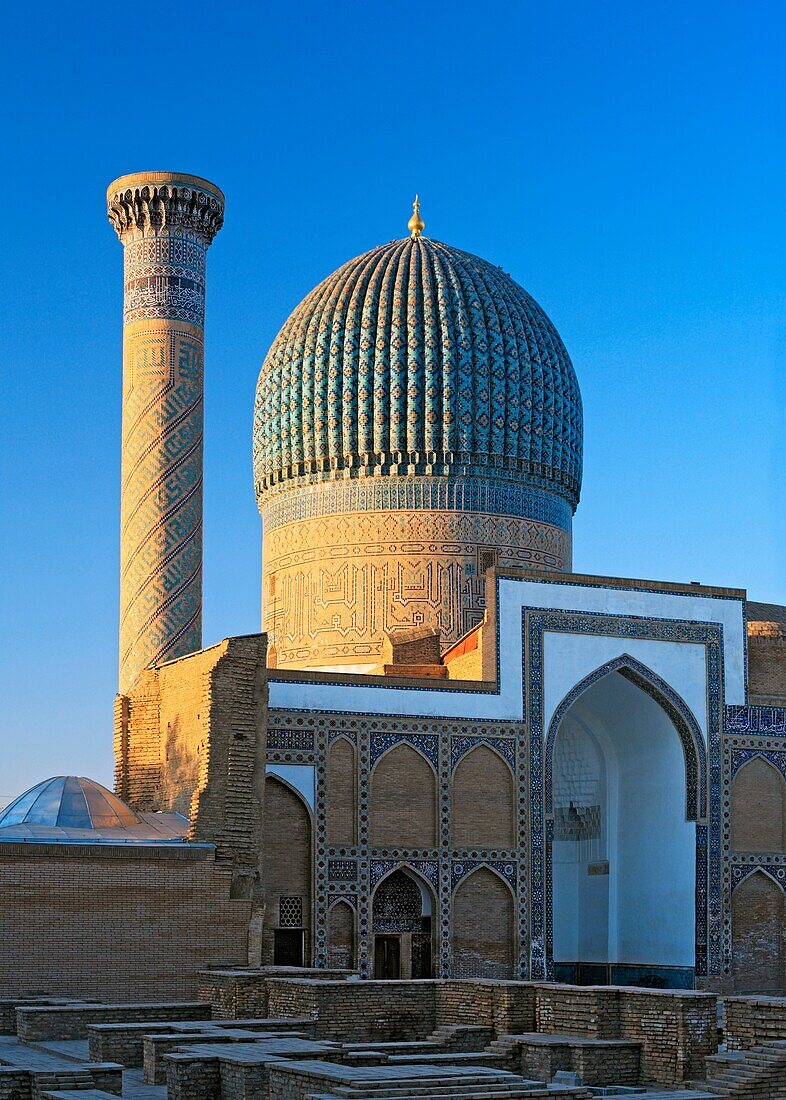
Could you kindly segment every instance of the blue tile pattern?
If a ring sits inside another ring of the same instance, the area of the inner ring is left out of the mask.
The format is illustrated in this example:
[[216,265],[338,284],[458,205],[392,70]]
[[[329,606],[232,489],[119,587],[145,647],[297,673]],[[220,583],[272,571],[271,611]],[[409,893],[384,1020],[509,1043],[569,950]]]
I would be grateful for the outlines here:
[[270,492],[265,502],[264,519],[266,532],[282,525],[328,515],[383,510],[457,511],[522,517],[553,525],[570,532],[572,527],[572,509],[567,501],[541,488],[502,478],[504,471],[484,476],[422,477],[410,476],[390,477],[378,480],[357,480],[327,485],[320,493],[310,487],[331,481],[330,473],[301,478],[302,492]]
[[583,427],[581,397],[570,358],[552,323],[531,296],[499,268],[479,258],[427,238],[390,242],[348,262],[314,289],[294,311],[273,343],[258,380],[254,422],[254,469],[258,494],[273,486],[316,473],[341,479],[382,473],[486,475],[502,471],[558,494],[575,510],[581,485]]
[[758,733],[772,735],[786,735],[786,707],[764,706],[726,706],[725,711],[725,729],[727,734],[752,733]]
[[451,765],[454,769],[461,759],[469,752],[481,744],[488,745],[502,756],[515,774],[516,760],[516,739],[505,738],[460,736],[452,738],[451,745]]
[[390,733],[374,734],[371,739],[371,764],[372,768],[381,755],[390,748],[402,743],[407,743],[422,753],[430,762],[436,770],[438,763],[439,739],[436,735],[412,733],[407,732],[399,734]]

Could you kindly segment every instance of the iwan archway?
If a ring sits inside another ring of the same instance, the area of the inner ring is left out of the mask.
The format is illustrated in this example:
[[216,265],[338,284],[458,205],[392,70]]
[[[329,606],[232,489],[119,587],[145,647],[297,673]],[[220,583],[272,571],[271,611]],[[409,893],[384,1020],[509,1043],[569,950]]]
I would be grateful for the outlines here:
[[704,893],[697,894],[697,871],[706,861],[703,833],[696,825],[704,816],[705,756],[701,733],[687,706],[653,673],[631,658],[620,658],[594,672],[571,691],[554,714],[546,740],[546,884],[551,920],[547,927],[547,966],[556,979],[585,984],[636,984],[685,988],[694,984],[698,942],[706,918]]

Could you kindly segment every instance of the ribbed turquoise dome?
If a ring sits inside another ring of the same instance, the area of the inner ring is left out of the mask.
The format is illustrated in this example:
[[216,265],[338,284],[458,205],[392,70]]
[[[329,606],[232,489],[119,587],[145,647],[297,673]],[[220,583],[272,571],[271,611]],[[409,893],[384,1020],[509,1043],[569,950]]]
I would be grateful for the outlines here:
[[257,385],[254,426],[254,470],[259,503],[269,489],[299,478],[312,482],[382,474],[489,475],[558,493],[573,510],[578,502],[582,471],[582,407],[578,384],[568,353],[553,324],[532,297],[500,269],[477,257],[428,238],[393,241],[351,260],[317,286],[295,309],[276,338],[264,362]]

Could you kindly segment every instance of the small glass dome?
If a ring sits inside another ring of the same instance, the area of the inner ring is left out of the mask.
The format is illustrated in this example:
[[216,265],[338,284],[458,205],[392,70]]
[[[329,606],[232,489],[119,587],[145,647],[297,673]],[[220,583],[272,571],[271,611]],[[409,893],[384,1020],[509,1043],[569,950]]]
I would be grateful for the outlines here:
[[16,825],[38,825],[64,828],[101,830],[111,828],[124,829],[141,824],[141,818],[124,803],[108,790],[94,781],[83,777],[59,776],[42,781],[17,798],[0,812],[0,829]]

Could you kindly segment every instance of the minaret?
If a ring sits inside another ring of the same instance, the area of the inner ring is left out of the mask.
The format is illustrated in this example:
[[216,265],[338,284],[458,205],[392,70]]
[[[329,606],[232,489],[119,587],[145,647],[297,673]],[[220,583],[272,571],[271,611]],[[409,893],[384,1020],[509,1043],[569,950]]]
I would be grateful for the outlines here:
[[203,372],[206,251],[223,224],[224,196],[215,185],[199,177],[167,171],[126,175],[114,181],[107,191],[108,215],[124,247],[124,293],[119,691],[124,694],[144,668],[197,650],[201,647],[202,579]]

